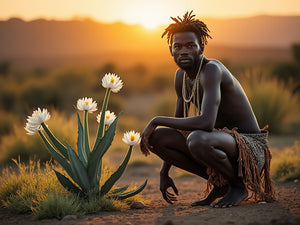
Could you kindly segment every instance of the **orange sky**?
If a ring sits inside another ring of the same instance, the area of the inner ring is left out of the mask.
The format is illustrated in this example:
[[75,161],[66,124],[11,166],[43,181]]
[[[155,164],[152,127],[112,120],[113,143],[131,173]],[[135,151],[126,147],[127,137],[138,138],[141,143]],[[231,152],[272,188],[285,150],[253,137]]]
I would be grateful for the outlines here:
[[6,19],[10,17],[21,17],[27,20],[35,19],[42,17],[50,19],[68,19],[76,17],[90,17],[103,22],[109,22],[122,21],[128,23],[139,23],[149,28],[170,22],[169,16],[174,16],[181,15],[188,10],[193,10],[198,17],[238,17],[251,16],[260,14],[283,15],[300,15],[300,0],[208,0],[131,0],[25,0],[0,0],[0,19]]

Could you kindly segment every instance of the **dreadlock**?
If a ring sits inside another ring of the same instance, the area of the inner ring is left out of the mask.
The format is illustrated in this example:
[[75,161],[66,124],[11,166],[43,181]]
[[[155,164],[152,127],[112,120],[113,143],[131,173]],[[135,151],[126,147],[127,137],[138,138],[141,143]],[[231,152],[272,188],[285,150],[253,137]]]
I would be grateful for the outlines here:
[[207,38],[213,38],[207,33],[210,32],[206,25],[201,21],[197,19],[194,19],[195,15],[191,15],[193,11],[189,12],[186,12],[183,18],[177,17],[178,18],[171,17],[171,19],[176,22],[171,24],[165,29],[165,30],[163,34],[162,35],[162,39],[167,34],[167,38],[168,44],[171,44],[173,35],[176,33],[181,32],[194,32],[200,40],[200,44],[203,51],[205,45],[207,44]]

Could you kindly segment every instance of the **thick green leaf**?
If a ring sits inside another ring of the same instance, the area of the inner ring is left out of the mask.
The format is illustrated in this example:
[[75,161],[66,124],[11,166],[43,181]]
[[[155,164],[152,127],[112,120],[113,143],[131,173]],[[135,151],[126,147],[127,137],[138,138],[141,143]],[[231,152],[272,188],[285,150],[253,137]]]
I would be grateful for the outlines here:
[[124,186],[120,188],[115,189],[111,191],[112,194],[116,194],[126,191],[128,189],[129,185],[125,185],[127,186]]
[[88,159],[90,154],[89,138],[88,123],[88,113],[85,109],[84,114],[84,147],[87,157]]
[[128,192],[118,195],[111,196],[110,198],[112,198],[120,200],[127,199],[125,198],[131,197],[139,193],[145,188],[147,184],[147,179],[140,187],[135,190]]
[[42,125],[42,126],[50,139],[53,144],[65,158],[68,158],[67,148],[57,139],[49,129],[43,122]]
[[111,125],[107,130],[104,135],[99,142],[97,146],[91,153],[89,158],[88,167],[88,176],[92,186],[97,185],[99,185],[99,180],[96,178],[100,177],[99,170],[101,162],[101,160],[103,156],[106,152],[110,146],[113,140],[115,133],[117,121],[119,117],[118,115]]
[[80,120],[79,114],[77,109],[75,108],[77,116],[78,124],[78,132],[77,143],[78,155],[80,159],[83,163],[85,167],[87,167],[88,159],[85,151],[83,145],[83,127]]
[[94,151],[97,147],[100,141],[104,134],[105,124],[104,124],[105,112],[106,111],[109,98],[111,90],[109,87],[106,91],[102,107],[101,112],[104,112],[104,113],[101,113],[100,120],[97,133],[96,140],[92,151]]
[[72,169],[70,165],[65,158],[60,155],[54,148],[47,139],[41,131],[39,131],[39,133],[41,137],[46,145],[49,151],[52,156],[66,171],[72,179],[76,182],[77,182],[77,178],[74,173],[73,175]]
[[87,174],[86,169],[83,164],[80,160],[78,156],[72,148],[67,144],[67,148],[70,161],[70,163],[73,173],[77,175],[76,176],[78,179],[78,184],[81,188],[87,192],[89,191],[90,187],[90,186]]
[[119,167],[108,179],[103,186],[102,186],[100,191],[101,195],[103,195],[107,194],[116,182],[121,176],[125,170],[126,167],[128,163],[132,152],[133,146],[130,146],[126,156],[123,161],[121,165]]
[[54,171],[59,181],[63,186],[65,188],[69,191],[74,193],[82,195],[83,194],[81,190],[70,181],[69,179],[59,172],[55,170]]

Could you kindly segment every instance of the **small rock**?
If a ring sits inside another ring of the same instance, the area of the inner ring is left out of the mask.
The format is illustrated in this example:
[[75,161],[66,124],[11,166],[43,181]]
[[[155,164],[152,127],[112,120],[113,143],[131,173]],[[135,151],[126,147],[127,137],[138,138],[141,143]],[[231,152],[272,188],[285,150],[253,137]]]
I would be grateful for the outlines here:
[[75,215],[67,215],[61,219],[63,220],[61,221],[72,220],[76,220],[77,218],[77,216]]
[[260,201],[262,202],[258,202],[258,204],[267,204],[267,202],[265,201]]
[[173,221],[172,220],[168,220],[162,225],[174,225]]
[[126,222],[125,225],[132,225],[131,222]]
[[295,178],[294,183],[298,183],[299,181],[300,180],[296,179]]
[[131,209],[141,209],[145,208],[145,204],[144,203],[140,201],[135,201],[137,202],[133,202],[130,206]]

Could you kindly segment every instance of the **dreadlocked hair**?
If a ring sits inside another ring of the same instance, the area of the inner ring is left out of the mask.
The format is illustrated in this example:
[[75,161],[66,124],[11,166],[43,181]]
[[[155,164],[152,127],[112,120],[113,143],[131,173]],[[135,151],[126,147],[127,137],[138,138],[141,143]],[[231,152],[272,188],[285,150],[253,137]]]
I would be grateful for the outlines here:
[[176,22],[171,24],[165,29],[165,30],[163,34],[162,35],[162,39],[166,34],[167,38],[168,44],[171,44],[173,35],[176,33],[181,32],[194,32],[200,40],[200,42],[202,49],[205,47],[203,46],[207,44],[207,38],[213,38],[207,33],[210,32],[206,25],[206,24],[199,20],[194,18],[195,16],[196,15],[192,15],[193,10],[189,12],[186,12],[183,18],[177,17],[178,18],[171,17],[171,19]]

